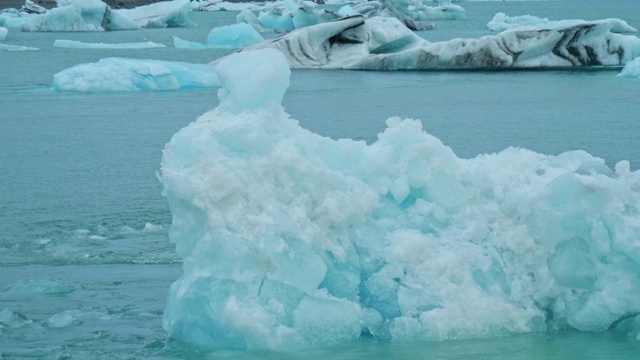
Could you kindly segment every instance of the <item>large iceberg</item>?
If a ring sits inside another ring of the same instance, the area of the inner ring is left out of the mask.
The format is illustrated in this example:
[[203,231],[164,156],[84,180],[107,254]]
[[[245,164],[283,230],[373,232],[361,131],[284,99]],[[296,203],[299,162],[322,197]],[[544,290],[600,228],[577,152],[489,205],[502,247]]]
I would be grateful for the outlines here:
[[326,138],[303,129],[280,106],[291,74],[285,57],[274,49],[235,53],[220,60],[216,69],[223,87],[219,91],[220,105],[175,134],[162,153],[161,180],[173,216],[169,235],[183,261],[183,275],[170,287],[162,325],[172,338],[211,347],[287,350],[326,346],[355,340],[364,334],[386,341],[421,341],[502,336],[508,334],[573,328],[584,331],[604,331],[621,323],[623,329],[635,329],[640,307],[640,171],[631,171],[629,161],[620,161],[612,171],[602,160],[579,150],[552,156],[515,148],[463,160],[435,137],[425,133],[419,120],[392,118],[374,143]]
[[172,90],[189,88],[218,87],[220,83],[214,68],[210,65],[154,60],[117,58],[104,58],[95,63],[80,64],[61,71],[54,75],[53,89],[60,91],[92,92],[109,91]]
[[622,66],[640,55],[640,40],[637,36],[614,33],[610,29],[621,27],[622,20],[616,19],[573,22],[569,25],[550,29],[546,28],[512,29],[498,34],[472,39],[455,39],[439,42],[430,42],[416,35],[397,20],[392,18],[352,16],[298,30],[245,49],[275,48],[283,52],[293,68],[318,68],[384,70],[482,69],[590,66]]
[[56,0],[57,7],[36,16],[28,17],[29,20],[22,24],[23,31],[31,31],[35,32],[46,31],[94,31],[117,30],[131,30],[144,28],[185,27],[193,24],[188,18],[188,14],[191,10],[189,0],[181,0],[165,1],[129,9],[112,9],[105,3],[99,0]]

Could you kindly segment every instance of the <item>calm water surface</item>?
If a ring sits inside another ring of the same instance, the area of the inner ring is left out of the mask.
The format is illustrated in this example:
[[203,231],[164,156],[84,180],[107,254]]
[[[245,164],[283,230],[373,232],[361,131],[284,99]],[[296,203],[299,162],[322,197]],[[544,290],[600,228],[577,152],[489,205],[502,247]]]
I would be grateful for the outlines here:
[[[157,176],[163,147],[174,133],[217,104],[216,89],[100,94],[58,93],[49,89],[54,74],[71,66],[113,56],[207,63],[229,52],[217,50],[186,51],[173,48],[173,36],[203,42],[211,28],[235,22],[235,12],[191,14],[197,28],[88,33],[22,33],[11,28],[4,43],[41,48],[32,52],[0,52],[0,358],[291,358],[363,359],[368,358],[472,359],[485,358],[529,359],[604,358],[636,358],[640,342],[612,331],[601,334],[569,332],[519,335],[506,338],[421,344],[386,344],[367,339],[335,348],[292,354],[262,352],[210,351],[168,340],[160,325],[167,289],[181,274],[179,259],[166,235],[171,219]],[[351,138],[373,142],[389,116],[420,118],[426,130],[439,138],[463,158],[500,151],[513,145],[552,155],[580,148],[604,159],[610,167],[627,158],[636,170],[640,163],[640,81],[615,77],[618,71],[386,72],[295,70],[283,105],[305,128],[331,138]],[[458,37],[475,37],[489,34],[486,24],[498,10],[514,16],[528,14],[554,19],[619,17],[640,29],[640,2],[634,0],[614,1],[493,2],[463,3],[469,19],[462,21],[437,21],[438,29],[419,35],[434,41]],[[57,38],[90,42],[129,42],[152,41],[165,44],[168,48],[139,50],[77,50],[52,48]]]

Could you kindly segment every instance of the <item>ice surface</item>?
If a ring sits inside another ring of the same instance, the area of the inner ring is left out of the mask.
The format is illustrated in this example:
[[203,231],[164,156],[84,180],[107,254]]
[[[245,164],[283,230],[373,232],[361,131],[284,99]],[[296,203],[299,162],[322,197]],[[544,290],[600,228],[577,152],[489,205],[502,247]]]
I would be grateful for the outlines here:
[[188,15],[191,10],[191,6],[189,0],[174,0],[170,1],[163,1],[141,6],[131,9],[120,9],[110,11],[136,24],[142,28],[156,28],[179,27],[187,27],[195,25],[190,20]]
[[274,5],[269,3],[259,2],[230,2],[218,0],[191,0],[191,7],[193,11],[244,11],[242,10],[259,11],[264,10],[268,7]]
[[640,78],[640,57],[626,64],[622,70],[622,71],[617,75],[621,77],[636,78]]
[[380,17],[368,18],[354,16],[293,31],[273,41],[265,42],[247,49],[270,47],[282,50],[293,68],[331,68],[381,70],[424,70],[443,69],[526,68],[586,66],[621,66],[640,56],[640,40],[637,36],[614,33],[610,30],[619,26],[622,22],[617,19],[579,22],[573,20],[569,26],[552,29],[515,29],[495,35],[471,39],[454,39],[447,41],[431,43],[415,35],[397,19]]
[[273,4],[269,9],[259,12],[258,18],[263,28],[275,30],[284,30],[289,31],[306,27],[334,20],[340,17],[338,14],[320,7],[316,4],[310,1],[296,0],[287,0]]
[[32,17],[21,26],[24,31],[94,31],[117,30],[131,30],[145,28],[185,27],[193,25],[187,16],[191,9],[189,0],[181,0],[165,1],[129,9],[112,9],[105,3],[99,0],[57,0],[57,7],[50,10],[45,13]]
[[422,0],[382,0],[378,1],[371,1],[353,6],[355,10],[368,17],[380,16],[397,18],[402,21],[405,19],[418,22],[432,20],[457,20],[466,18],[465,9],[458,5],[453,5],[448,1],[439,3],[439,5],[434,7],[425,5]]
[[[420,120],[390,118],[375,142],[329,139],[304,130],[280,106],[290,74],[285,57],[271,49],[235,53],[216,64],[223,88],[219,89],[220,105],[175,134],[163,152],[161,180],[173,216],[169,236],[183,260],[183,275],[170,288],[162,325],[172,338],[212,347],[288,350],[332,345],[350,341],[364,334],[391,341],[420,341],[503,336],[507,334],[574,328],[585,331],[602,331],[640,310],[640,171],[631,172],[629,162],[621,161],[612,169],[582,150],[552,156],[515,148],[462,160],[438,139],[424,132]],[[624,325],[637,333],[637,323],[625,320]]]
[[53,46],[60,48],[88,49],[137,49],[154,48],[158,48],[165,47],[165,45],[151,42],[131,43],[87,43],[79,41],[73,40],[55,40]]
[[264,41],[264,38],[250,25],[246,23],[238,23],[212,29],[208,35],[206,44],[188,41],[175,37],[174,38],[174,44],[175,48],[194,49],[214,48],[229,49],[240,49]]
[[[565,27],[578,25],[585,22],[585,20],[569,20],[553,21],[546,18],[541,18],[529,15],[510,17],[503,13],[497,13],[491,21],[487,25],[490,30],[498,32],[504,31],[510,29],[520,28],[535,29],[559,29]],[[610,29],[611,33],[625,33],[638,32],[635,28],[631,27],[628,23],[620,19],[606,19],[601,22],[609,21],[613,23]]]
[[0,40],[5,40],[8,33],[8,29],[4,27],[0,27]]
[[156,90],[173,90],[186,88],[219,87],[219,81],[214,68],[210,65],[138,59],[116,58],[103,58],[96,63],[80,64],[64,70],[54,75],[53,88],[59,91],[73,91],[86,92],[109,91]]
[[22,46],[18,45],[0,44],[0,51],[27,51],[40,50],[40,49],[32,47]]
[[112,11],[108,5],[99,0],[57,0],[57,7],[50,10],[45,13],[33,17],[27,22],[22,25],[22,31],[41,32],[84,31],[95,31],[139,29],[138,25]]

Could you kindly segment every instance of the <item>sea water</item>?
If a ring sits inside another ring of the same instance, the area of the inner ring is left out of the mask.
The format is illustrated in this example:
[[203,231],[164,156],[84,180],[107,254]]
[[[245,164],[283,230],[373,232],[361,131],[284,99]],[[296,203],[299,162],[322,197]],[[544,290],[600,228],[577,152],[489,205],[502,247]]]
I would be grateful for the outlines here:
[[[367,338],[334,348],[292,353],[214,350],[199,348],[168,339],[160,325],[168,286],[181,275],[180,261],[166,235],[172,219],[157,176],[163,148],[174,133],[217,104],[216,88],[159,92],[63,93],[50,89],[54,74],[71,66],[113,56],[206,63],[228,54],[230,50],[185,50],[173,48],[173,35],[189,41],[204,42],[211,28],[235,22],[235,12],[191,13],[198,27],[97,33],[23,33],[11,28],[4,44],[38,47],[40,51],[0,52],[0,357],[5,358],[323,358],[355,359],[376,358],[574,358],[636,358],[640,343],[614,331],[593,334],[570,331],[529,334],[491,339],[403,344],[378,342]],[[283,106],[306,129],[331,138],[350,138],[373,142],[390,116],[421,119],[426,131],[444,141],[459,157],[468,158],[516,146],[551,155],[579,148],[604,159],[611,168],[620,160],[630,160],[632,170],[640,169],[640,101],[640,81],[615,77],[619,69],[605,70],[590,69],[559,71],[460,72],[383,72],[294,70]],[[497,11],[512,16],[529,14],[554,20],[573,18],[590,20],[617,17],[640,29],[640,4],[636,0],[602,1],[462,2],[468,17],[462,21],[435,21],[437,29],[418,33],[431,41],[491,34],[485,25]],[[131,50],[90,50],[53,48],[54,40],[113,43],[150,41],[165,44],[167,48]]]

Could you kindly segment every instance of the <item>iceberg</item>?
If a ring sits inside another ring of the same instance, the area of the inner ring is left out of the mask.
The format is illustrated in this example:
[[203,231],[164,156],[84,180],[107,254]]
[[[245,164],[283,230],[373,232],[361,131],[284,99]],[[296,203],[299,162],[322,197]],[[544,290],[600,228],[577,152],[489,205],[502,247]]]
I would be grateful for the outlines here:
[[269,4],[268,6],[266,2],[236,2],[216,0],[191,0],[191,9],[194,11],[242,11],[246,10],[253,11],[259,11],[264,10],[273,5],[274,4]]
[[0,40],[5,40],[8,33],[8,29],[4,27],[0,27]]
[[416,35],[396,19],[383,17],[365,18],[361,16],[352,16],[290,32],[278,38],[261,43],[245,49],[275,48],[283,52],[293,68],[316,68],[382,70],[407,70],[533,68],[589,66],[622,66],[640,55],[640,40],[637,36],[614,33],[610,29],[620,27],[621,21],[616,19],[576,22],[570,25],[551,29],[514,29],[497,34],[473,39],[455,39],[439,42],[430,42]]
[[[520,28],[546,29],[555,30],[567,27],[578,25],[585,22],[585,20],[567,20],[555,21],[530,15],[526,15],[511,17],[503,13],[497,13],[491,21],[487,25],[490,30],[496,32],[500,32],[511,29]],[[637,30],[629,25],[626,21],[618,19],[606,19],[605,21],[610,21],[613,23],[610,30],[613,33],[628,33],[637,32]]]
[[206,44],[205,44],[183,40],[177,37],[174,37],[174,45],[176,48],[191,49],[217,48],[224,49],[239,49],[262,42],[264,39],[252,26],[246,23],[238,23],[212,29],[208,35]]
[[142,28],[160,28],[183,27],[189,27],[194,25],[188,17],[191,7],[189,0],[173,0],[171,1],[162,1],[130,9],[122,9],[112,10],[112,12],[124,18]]
[[42,14],[30,17],[22,26],[22,31],[40,32],[89,31],[124,30],[134,30],[144,28],[185,27],[193,25],[187,16],[190,10],[189,0],[176,0],[159,2],[130,9],[112,9],[105,3],[99,0],[57,0],[57,7]]
[[640,56],[632,61],[626,64],[618,75],[619,77],[634,78],[640,78]]
[[341,17],[337,13],[321,8],[315,3],[310,1],[296,0],[286,0],[286,1],[275,3],[268,9],[259,13],[258,18],[263,28],[280,31],[290,31],[334,20]]
[[183,275],[170,287],[162,325],[172,338],[209,347],[287,350],[328,346],[353,341],[364,335],[383,341],[431,341],[502,336],[518,333],[551,331],[568,328],[596,332],[621,324],[620,331],[639,331],[631,316],[640,312],[640,171],[632,171],[628,161],[621,161],[611,170],[604,161],[580,150],[550,156],[516,148],[463,160],[439,140],[424,131],[420,120],[389,118],[385,129],[372,144],[348,139],[334,140],[306,131],[280,105],[289,83],[289,59],[271,48],[233,53],[215,65],[223,88],[218,91],[219,105],[176,133],[163,150],[160,179],[173,216],[169,235],[183,261]]
[[57,7],[50,10],[45,13],[33,17],[27,22],[22,25],[22,31],[35,32],[91,31],[120,30],[139,29],[138,25],[120,16],[115,12],[106,4],[99,0],[57,0]]
[[119,43],[115,44],[109,43],[87,43],[79,41],[71,40],[55,40],[53,46],[59,48],[87,49],[135,49],[158,48],[166,47],[165,45],[151,42],[127,43]]
[[19,12],[23,13],[34,14],[43,14],[48,11],[47,10],[47,9],[35,3],[34,1],[30,0],[26,0],[24,4],[19,10]]
[[152,60],[117,58],[113,57],[100,59],[97,63],[80,64],[61,71],[54,75],[53,89],[60,91],[93,92],[107,91],[174,90],[189,88],[214,87],[219,87],[219,81],[214,68],[210,65]]
[[[353,7],[355,10],[368,17],[381,16],[398,18],[409,27],[412,28],[410,24],[415,22],[417,27],[422,21],[434,20],[460,20],[466,18],[466,14],[465,9],[458,5],[454,5],[449,1],[440,1],[439,5],[434,7],[427,6],[420,0],[376,0],[358,4]],[[414,30],[425,30],[419,27]]]

